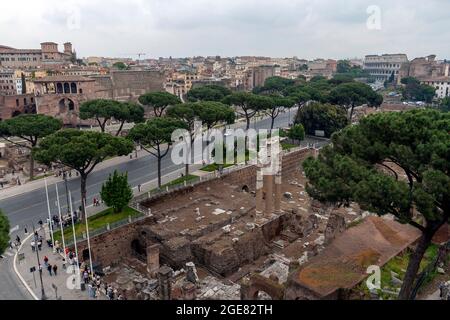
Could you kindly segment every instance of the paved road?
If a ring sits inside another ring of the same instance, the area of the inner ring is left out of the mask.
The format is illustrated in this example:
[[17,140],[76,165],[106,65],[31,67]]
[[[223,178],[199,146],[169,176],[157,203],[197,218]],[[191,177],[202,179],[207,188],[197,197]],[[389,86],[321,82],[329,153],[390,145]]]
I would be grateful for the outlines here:
[[[31,231],[31,223],[36,224],[39,219],[45,220],[48,215],[45,188],[43,187],[38,189],[4,199],[0,200],[0,207],[8,217],[12,227],[18,225],[19,229],[16,233],[23,234],[23,229],[26,225]],[[129,183],[134,187],[157,178],[157,162],[155,157],[148,155],[146,156],[92,172],[88,178],[87,185],[87,192],[88,196],[87,203],[91,204],[94,197],[98,198],[101,186],[111,172],[115,170],[122,172],[128,172]],[[12,299],[19,298],[24,298],[23,291],[16,286],[12,280],[17,277],[13,274],[9,274],[3,261],[0,261],[0,300],[5,295]],[[78,177],[68,181],[68,189],[71,191],[75,209],[80,205],[80,182]],[[285,127],[294,119],[295,112],[283,113],[276,119],[275,127]],[[183,165],[173,165],[169,155],[162,160],[162,174],[164,175],[183,167]],[[52,212],[56,215],[56,196],[55,185],[49,185],[49,196]],[[60,197],[61,204],[65,213],[66,206],[66,194],[64,182],[57,183]],[[251,123],[251,127],[257,129],[270,128],[270,119],[266,119]],[[323,143],[323,141],[307,139],[304,143],[313,142],[318,142]],[[15,237],[16,232],[12,235]]]
[[20,282],[16,275],[13,271],[13,262],[15,251],[16,250],[9,249],[3,254],[3,258],[0,258],[0,300],[27,300],[32,298],[31,296],[25,288]]

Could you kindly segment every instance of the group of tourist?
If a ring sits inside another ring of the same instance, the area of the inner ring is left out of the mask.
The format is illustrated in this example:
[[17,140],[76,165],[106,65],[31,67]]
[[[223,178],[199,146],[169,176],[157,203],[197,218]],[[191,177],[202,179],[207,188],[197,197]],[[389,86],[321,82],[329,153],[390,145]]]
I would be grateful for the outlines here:
[[94,197],[93,200],[93,206],[99,206],[101,204],[101,200],[98,199]]
[[[57,276],[57,272],[58,268],[56,264],[56,263],[52,265],[49,261],[49,259],[46,255],[43,260],[44,261],[44,265],[49,273],[50,276]],[[40,273],[42,270],[40,267],[39,269]]]
[[89,298],[94,299],[99,298],[100,294],[104,294],[109,300],[125,300],[125,297],[115,288],[110,284],[103,280],[99,275],[95,275],[91,278],[88,267],[82,274],[83,280],[87,287],[87,291]]

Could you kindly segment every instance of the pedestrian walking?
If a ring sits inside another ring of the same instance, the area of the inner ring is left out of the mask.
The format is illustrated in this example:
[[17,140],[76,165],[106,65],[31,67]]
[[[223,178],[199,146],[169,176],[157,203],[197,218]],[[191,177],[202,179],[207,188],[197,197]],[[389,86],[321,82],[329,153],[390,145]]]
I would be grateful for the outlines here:
[[21,245],[21,240],[19,236],[17,234],[16,238],[16,242],[20,245]]
[[112,286],[109,285],[107,291],[107,295],[109,299],[109,300],[113,300],[114,296],[114,294]]
[[87,284],[89,283],[89,275],[87,271],[85,270],[83,274],[84,283]]
[[58,268],[56,264],[52,266],[54,267],[52,268],[53,270],[54,275],[57,276],[57,270]]
[[27,234],[28,234],[28,232],[27,227],[24,227],[24,233]]
[[141,192],[141,184],[138,184],[138,192]]
[[48,266],[48,262],[49,260],[47,256],[44,256],[44,260],[43,258],[44,264],[46,266]]
[[91,298],[92,296],[92,288],[93,290],[91,283],[89,283],[87,287],[88,297]]
[[50,264],[48,264],[47,269],[49,273],[50,276],[52,276],[52,265]]
[[58,254],[60,253],[60,248],[61,250],[59,242],[57,239],[55,242],[55,249]]
[[10,249],[13,249],[13,244],[11,240],[9,240],[9,243],[8,241]]
[[35,241],[33,241],[30,243],[32,251],[33,252],[37,251],[36,250],[36,245]]

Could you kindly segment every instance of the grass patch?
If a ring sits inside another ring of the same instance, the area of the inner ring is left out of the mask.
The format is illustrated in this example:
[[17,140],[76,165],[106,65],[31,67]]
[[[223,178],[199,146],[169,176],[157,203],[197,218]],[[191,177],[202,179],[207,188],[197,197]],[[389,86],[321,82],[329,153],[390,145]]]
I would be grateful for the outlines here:
[[[213,172],[219,170],[219,165],[215,163],[214,163],[207,165],[199,170],[203,171],[208,172]],[[235,164],[224,164],[223,167],[224,168],[230,167],[234,165]]]
[[[88,218],[89,230],[91,232],[97,229],[105,227],[108,223],[111,224],[125,219],[129,216],[135,217],[141,215],[139,212],[129,207],[125,207],[123,211],[118,213],[114,213],[112,208],[109,208],[103,211]],[[75,233],[77,238],[81,238],[84,231],[86,231],[85,221],[80,221],[75,224]],[[64,228],[64,237],[69,241],[73,239],[73,230],[72,226]],[[54,232],[54,239],[61,242],[61,230]]]
[[35,180],[45,179],[43,178],[54,176],[54,174],[50,173],[47,174],[39,176],[35,176],[31,181],[37,181]]
[[176,179],[172,181],[161,186],[161,188],[166,188],[167,186],[169,187],[180,184],[184,183],[184,181],[189,182],[199,179],[199,177],[194,175],[187,175],[189,176],[184,176]]
[[281,143],[282,149],[283,150],[290,150],[290,149],[299,147],[298,145],[286,143]]
[[190,175],[186,176],[183,176],[171,181],[171,182],[164,184],[159,188],[155,188],[150,191],[151,192],[159,190],[166,189],[166,187],[171,187],[177,185],[179,185],[185,182],[191,182],[199,179],[199,177],[195,175]]
[[[384,289],[389,289],[394,291],[394,287],[391,283],[391,271],[399,275],[396,277],[402,280],[408,265],[411,252],[406,252],[405,254],[394,257],[381,268],[381,287]],[[439,247],[435,244],[431,244],[425,253],[420,265],[418,273],[419,275],[423,270],[427,266],[435,260],[438,254]],[[370,295],[369,290],[368,290],[364,279],[362,283],[357,286],[357,291],[363,291],[367,299]],[[433,279],[437,272],[433,272],[428,275],[424,284],[429,283]],[[397,297],[384,293],[380,292],[380,296],[384,299],[394,299]]]
[[283,129],[279,129],[279,135],[282,139],[283,138],[288,136],[287,131]]

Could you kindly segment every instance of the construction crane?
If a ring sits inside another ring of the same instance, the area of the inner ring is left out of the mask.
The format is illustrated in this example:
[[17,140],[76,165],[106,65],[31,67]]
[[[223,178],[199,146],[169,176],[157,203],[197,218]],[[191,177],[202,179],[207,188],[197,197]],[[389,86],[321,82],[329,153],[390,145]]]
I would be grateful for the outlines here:
[[146,53],[135,53],[131,54],[127,53],[128,54],[122,54],[122,56],[137,56],[138,58],[138,65],[139,63],[139,62],[141,58],[141,56],[144,56],[148,54]]

